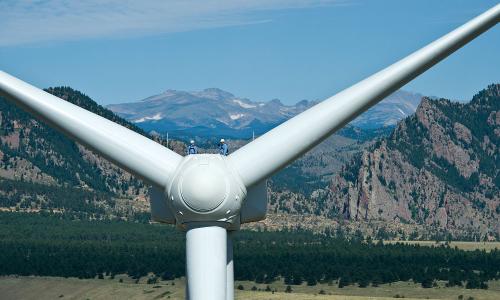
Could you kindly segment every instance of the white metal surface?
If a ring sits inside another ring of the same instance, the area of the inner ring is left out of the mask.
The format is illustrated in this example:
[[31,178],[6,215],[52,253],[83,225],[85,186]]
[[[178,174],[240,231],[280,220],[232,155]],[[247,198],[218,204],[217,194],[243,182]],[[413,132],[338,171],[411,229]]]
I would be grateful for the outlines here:
[[149,191],[151,217],[151,219],[156,222],[171,224],[176,224],[175,216],[170,208],[168,207],[167,202],[165,195],[164,190],[160,189],[156,187],[151,187]]
[[186,255],[187,269],[186,267],[188,286],[187,291],[189,300],[221,300],[226,299],[227,279],[226,280],[227,264],[227,233],[226,228],[217,223],[207,224],[194,222],[189,224],[186,234]]
[[[489,10],[448,34],[392,65],[309,109],[268,132],[250,143],[239,149],[229,156],[246,186],[250,186],[268,177],[294,160],[342,127],[354,118],[431,67],[497,23],[500,17],[500,3]],[[279,149],[279,151],[269,151],[269,149]]]
[[233,300],[234,298],[234,273],[233,250],[233,239],[234,231],[228,231],[227,240],[227,247],[226,256],[227,254],[226,261],[227,261],[226,266],[226,300]]
[[254,222],[266,219],[268,199],[267,186],[267,181],[263,180],[254,185],[247,188],[247,194],[246,198],[243,202],[241,209],[241,216],[240,220],[241,224],[246,223]]
[[18,79],[0,70],[0,94],[69,136],[80,143],[90,148],[114,163],[150,183],[161,187],[165,187],[170,177],[181,160],[181,156],[161,145],[131,130],[61,99]]
[[188,155],[184,157],[176,172],[172,175],[171,183],[166,191],[167,197],[167,204],[174,214],[179,227],[183,224],[195,221],[215,221],[224,222],[228,225],[236,225],[232,228],[239,228],[240,211],[243,200],[246,196],[246,189],[240,179],[238,174],[234,171],[226,156],[222,156],[218,154],[199,154],[197,155]]

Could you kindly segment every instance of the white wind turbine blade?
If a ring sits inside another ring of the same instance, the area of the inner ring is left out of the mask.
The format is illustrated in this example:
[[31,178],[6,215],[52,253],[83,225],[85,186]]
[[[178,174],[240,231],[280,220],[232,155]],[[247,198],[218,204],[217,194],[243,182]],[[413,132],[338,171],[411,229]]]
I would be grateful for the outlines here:
[[320,103],[289,120],[231,154],[229,157],[246,186],[251,186],[268,177],[294,160],[332,134],[360,114],[428,69],[499,22],[500,16],[500,3],[453,31],[403,59]]
[[59,98],[18,79],[0,70],[0,95],[6,98],[69,136],[73,139],[98,153],[114,163],[151,184],[165,189],[169,179],[183,157],[161,145],[131,130]]

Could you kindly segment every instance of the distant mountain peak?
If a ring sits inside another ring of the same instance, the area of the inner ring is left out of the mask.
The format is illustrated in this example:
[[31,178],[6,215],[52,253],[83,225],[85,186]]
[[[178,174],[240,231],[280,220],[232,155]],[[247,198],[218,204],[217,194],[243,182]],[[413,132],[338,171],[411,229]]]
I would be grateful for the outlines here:
[[310,105],[310,102],[308,100],[304,99],[305,100],[302,100],[296,103],[295,106],[301,106],[306,107]]
[[377,128],[397,125],[398,121],[407,117],[415,112],[423,97],[421,94],[408,92],[409,91],[398,90],[357,118],[351,123],[354,125],[363,128]]
[[202,90],[202,92],[211,93],[219,93],[228,94],[232,96],[233,96],[232,94],[226,91],[219,88],[215,88],[213,87],[211,88],[206,88]]
[[[207,88],[202,90],[189,92],[169,89],[160,94],[152,96],[138,102],[108,105],[108,108],[147,131],[166,132],[198,135],[202,136],[222,134],[229,136],[247,136],[253,132],[261,134],[318,103],[319,101],[302,100],[293,105],[284,105],[281,100],[276,98],[266,102],[259,102],[244,98],[218,88]],[[361,116],[353,121],[352,125],[366,129],[372,129],[395,125],[400,120],[414,113],[422,96],[408,92],[400,91],[395,93]]]
[[163,95],[174,95],[183,94],[187,94],[188,92],[180,90],[170,89],[165,90],[162,94]]
[[271,100],[270,99],[269,103],[277,105],[284,106],[280,99],[275,98]]
[[168,89],[160,94],[159,94],[148,97],[144,99],[140,100],[140,102],[144,102],[163,101],[168,100],[172,98],[173,97],[179,97],[183,95],[189,95],[189,93],[188,92],[171,89]]
[[236,98],[233,94],[218,88],[207,88],[201,91],[193,92],[191,94],[202,98],[206,98],[216,100],[226,100]]

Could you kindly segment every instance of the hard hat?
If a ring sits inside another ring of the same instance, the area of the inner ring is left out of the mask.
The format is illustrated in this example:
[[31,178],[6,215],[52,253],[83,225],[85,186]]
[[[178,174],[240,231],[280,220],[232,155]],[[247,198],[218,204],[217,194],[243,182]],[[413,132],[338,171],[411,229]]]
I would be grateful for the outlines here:
[[226,141],[223,139],[221,139],[220,142],[223,143]]
[[195,143],[194,140],[190,140],[190,144],[194,144]]

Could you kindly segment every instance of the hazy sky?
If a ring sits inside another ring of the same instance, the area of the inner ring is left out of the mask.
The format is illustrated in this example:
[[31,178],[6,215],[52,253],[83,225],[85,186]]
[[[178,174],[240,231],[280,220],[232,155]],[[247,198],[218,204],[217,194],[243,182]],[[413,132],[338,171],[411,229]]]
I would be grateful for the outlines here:
[[[171,1],[96,0],[84,1],[44,0],[38,1],[0,0],[0,69],[41,87],[65,85],[78,89],[102,104],[136,101],[168,89],[197,90],[209,87],[219,87],[240,96],[260,101],[279,98],[285,103],[293,103],[303,99],[316,100],[328,97],[414,51],[458,26],[496,4],[497,0],[411,0],[277,1],[273,0]],[[428,95],[459,99],[470,99],[472,95],[490,83],[500,82],[500,24],[492,29],[408,85],[404,89]]]

